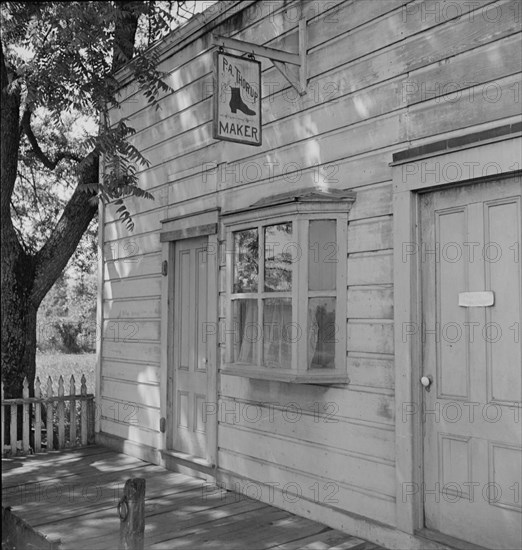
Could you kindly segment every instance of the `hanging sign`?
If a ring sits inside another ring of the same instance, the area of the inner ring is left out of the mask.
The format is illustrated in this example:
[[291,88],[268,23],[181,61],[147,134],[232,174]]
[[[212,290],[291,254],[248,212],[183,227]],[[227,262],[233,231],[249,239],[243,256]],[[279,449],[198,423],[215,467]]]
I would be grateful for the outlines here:
[[228,54],[218,50],[214,55],[214,91],[213,138],[217,139],[258,146],[262,145],[261,126],[261,63],[251,59]]

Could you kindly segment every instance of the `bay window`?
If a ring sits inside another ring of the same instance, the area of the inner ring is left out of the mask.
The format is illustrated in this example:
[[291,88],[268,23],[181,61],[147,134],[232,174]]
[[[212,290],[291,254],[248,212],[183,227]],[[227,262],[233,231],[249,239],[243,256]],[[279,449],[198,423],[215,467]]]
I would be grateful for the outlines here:
[[322,192],[313,190],[306,192],[285,194],[265,199],[245,210],[223,214],[226,241],[227,273],[227,301],[224,337],[227,357],[222,372],[246,377],[294,382],[323,384],[347,382],[346,367],[346,241],[348,211],[354,199],[351,192]]

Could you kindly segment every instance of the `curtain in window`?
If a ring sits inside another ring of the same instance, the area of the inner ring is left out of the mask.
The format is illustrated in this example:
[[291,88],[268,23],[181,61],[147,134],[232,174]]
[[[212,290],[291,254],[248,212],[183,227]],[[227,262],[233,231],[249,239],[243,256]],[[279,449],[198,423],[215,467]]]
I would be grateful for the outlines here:
[[257,364],[256,343],[260,336],[261,332],[258,327],[257,300],[247,299],[234,301],[235,344],[235,356],[234,361],[242,363],[253,364]]
[[292,324],[292,307],[290,298],[274,298],[264,300],[263,335],[264,338],[263,345],[264,364],[269,367],[291,369],[292,349],[292,340],[295,340],[296,328]]

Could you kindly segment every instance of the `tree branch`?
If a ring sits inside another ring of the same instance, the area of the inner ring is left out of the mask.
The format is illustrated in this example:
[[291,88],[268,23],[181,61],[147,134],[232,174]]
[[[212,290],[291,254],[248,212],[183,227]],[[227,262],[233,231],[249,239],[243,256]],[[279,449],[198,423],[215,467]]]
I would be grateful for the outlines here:
[[99,157],[97,153],[91,152],[80,166],[79,183],[64,210],[61,217],[44,246],[35,254],[35,279],[31,295],[31,303],[37,308],[64,268],[77,247],[79,242],[97,211],[97,204],[90,204],[89,199],[93,196],[81,189],[84,184],[97,182],[99,178]]
[[26,109],[22,117],[21,126],[29,141],[33,151],[36,156],[42,163],[45,167],[51,170],[54,170],[59,162],[64,159],[74,160],[78,162],[82,162],[82,158],[70,152],[64,151],[58,152],[53,161],[43,152],[31,127],[30,120],[32,114],[30,110]]

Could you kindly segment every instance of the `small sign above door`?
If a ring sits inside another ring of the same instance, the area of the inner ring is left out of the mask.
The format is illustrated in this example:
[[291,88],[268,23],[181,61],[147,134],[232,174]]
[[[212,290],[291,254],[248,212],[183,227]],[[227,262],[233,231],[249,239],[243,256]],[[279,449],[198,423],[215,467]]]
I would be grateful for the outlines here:
[[459,293],[459,300],[458,305],[462,307],[486,307],[494,305],[494,291],[476,291],[474,292],[463,292]]
[[262,145],[261,124],[261,62],[217,51],[214,55],[214,83],[213,138],[223,140],[258,146]]

